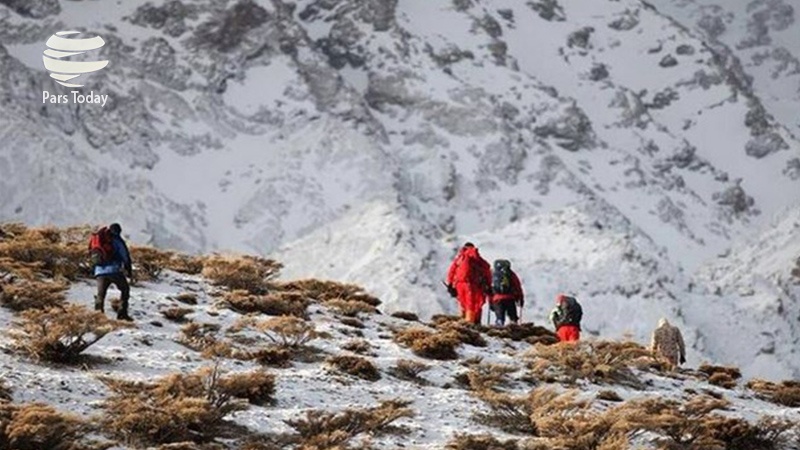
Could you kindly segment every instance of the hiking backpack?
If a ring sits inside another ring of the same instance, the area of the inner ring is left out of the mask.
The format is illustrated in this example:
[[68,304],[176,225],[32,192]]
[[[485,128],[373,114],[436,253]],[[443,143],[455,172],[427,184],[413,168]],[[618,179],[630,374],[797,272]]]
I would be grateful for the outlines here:
[[561,322],[564,324],[571,325],[579,326],[582,319],[582,307],[574,297],[567,297],[566,301],[562,310],[563,314],[563,318]]
[[90,238],[88,247],[91,260],[93,265],[101,265],[106,264],[112,261],[114,254],[113,237],[111,232],[108,227],[103,227],[92,233]]
[[496,260],[494,263],[494,268],[492,278],[492,291],[496,294],[513,294],[512,276],[510,262],[506,260]]

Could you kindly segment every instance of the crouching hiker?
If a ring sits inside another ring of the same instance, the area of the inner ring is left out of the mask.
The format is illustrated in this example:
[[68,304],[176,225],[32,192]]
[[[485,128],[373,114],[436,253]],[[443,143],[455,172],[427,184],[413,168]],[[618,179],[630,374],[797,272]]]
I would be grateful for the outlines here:
[[666,318],[661,318],[658,323],[658,327],[653,331],[650,348],[656,358],[664,360],[667,364],[667,369],[671,371],[678,367],[681,364],[685,363],[685,346],[682,334],[678,328],[669,324]]
[[89,244],[89,249],[94,267],[94,275],[96,279],[97,291],[95,298],[95,310],[104,312],[104,304],[108,289],[111,285],[115,285],[121,293],[121,305],[117,313],[117,320],[133,321],[128,312],[130,287],[126,276],[132,276],[132,262],[128,248],[121,235],[121,226],[115,223],[107,227],[103,227],[92,234]]
[[480,324],[481,318],[481,312],[487,295],[490,295],[491,288],[490,284],[492,275],[490,264],[482,258],[474,244],[466,242],[454,259],[449,268],[445,284],[452,295],[454,294],[458,301],[462,318],[471,323]]
[[495,325],[500,326],[504,326],[506,315],[512,324],[516,324],[520,321],[517,311],[517,306],[521,309],[524,304],[524,295],[519,277],[511,268],[511,263],[507,260],[496,260],[494,263],[494,268],[492,276],[492,295],[490,301],[490,306],[495,315]]
[[556,306],[550,314],[550,320],[553,324],[560,342],[573,342],[580,340],[580,323],[582,319],[582,307],[574,297],[568,296],[560,293],[556,298]]

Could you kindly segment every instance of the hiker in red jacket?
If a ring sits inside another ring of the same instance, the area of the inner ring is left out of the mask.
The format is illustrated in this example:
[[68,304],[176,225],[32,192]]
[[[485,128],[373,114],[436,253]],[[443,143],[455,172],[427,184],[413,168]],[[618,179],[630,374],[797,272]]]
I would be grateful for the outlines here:
[[522,308],[524,301],[524,295],[520,280],[515,272],[511,268],[511,263],[507,260],[496,260],[494,263],[494,268],[492,280],[492,293],[490,301],[490,306],[495,316],[495,326],[504,326],[506,315],[512,324],[517,324],[519,319],[517,312],[517,307]]
[[487,295],[491,295],[491,268],[488,262],[482,258],[474,244],[467,242],[461,249],[451,264],[447,276],[446,284],[451,294],[457,297],[460,306],[461,316],[468,322],[478,324],[480,323],[482,309]]
[[574,297],[563,294],[559,294],[556,298],[556,306],[550,315],[550,319],[554,326],[560,342],[574,342],[580,340],[581,322],[583,313],[581,305]]

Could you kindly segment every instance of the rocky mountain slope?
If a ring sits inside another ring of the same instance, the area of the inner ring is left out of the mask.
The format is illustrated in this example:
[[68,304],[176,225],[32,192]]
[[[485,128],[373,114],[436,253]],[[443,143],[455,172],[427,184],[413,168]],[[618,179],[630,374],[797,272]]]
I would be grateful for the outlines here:
[[[44,0],[32,2],[0,1],[2,92],[0,174],[0,220],[64,224],[119,220],[134,241],[187,250],[235,249],[275,256],[287,262],[285,276],[322,276],[359,282],[384,299],[388,310],[409,309],[426,316],[455,308],[438,283],[455,248],[466,239],[475,240],[488,258],[508,257],[520,271],[530,300],[524,316],[541,323],[556,292],[570,291],[584,300],[588,333],[615,337],[630,334],[644,340],[660,315],[669,316],[691,336],[692,362],[710,358],[741,365],[747,374],[779,377],[800,372],[797,285],[785,277],[798,253],[796,221],[800,152],[790,107],[796,103],[796,77],[792,62],[795,5],[788,1],[751,1],[745,9],[702,2],[456,0],[449,2],[354,0],[125,1],[118,2]],[[41,104],[41,90],[61,90],[43,71],[40,54],[47,36],[66,27],[99,34],[108,42],[101,55],[112,63],[85,87],[111,96],[109,106]],[[719,283],[708,277],[736,263],[734,247],[762,259],[751,264],[769,269],[765,289],[741,298],[737,281]],[[790,218],[779,228],[791,234],[785,247],[771,224],[780,213]],[[779,249],[788,266],[769,265],[770,247]]]

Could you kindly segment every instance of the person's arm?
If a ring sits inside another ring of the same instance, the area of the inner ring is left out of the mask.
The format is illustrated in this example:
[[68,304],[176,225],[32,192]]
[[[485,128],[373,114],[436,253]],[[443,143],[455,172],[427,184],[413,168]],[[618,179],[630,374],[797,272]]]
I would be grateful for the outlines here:
[[461,255],[457,255],[455,259],[452,261],[447,273],[446,284],[449,286],[453,286],[454,282],[455,274],[458,264],[460,258],[458,257]]
[[125,270],[129,276],[132,274],[132,261],[129,250],[126,243],[122,238],[119,238],[114,241],[115,242],[116,250],[122,263]]
[[680,352],[680,360],[681,364],[686,362],[685,361],[685,344],[683,339],[682,334],[679,329],[676,328],[677,336],[678,343]]

